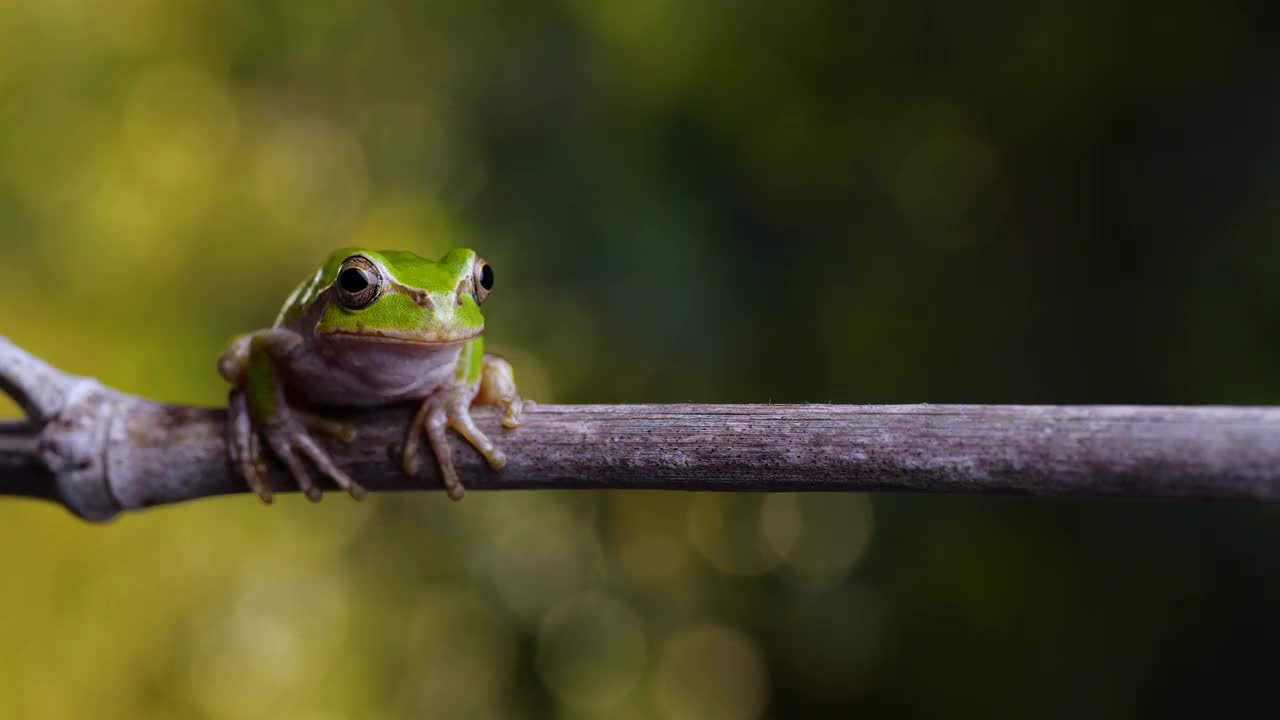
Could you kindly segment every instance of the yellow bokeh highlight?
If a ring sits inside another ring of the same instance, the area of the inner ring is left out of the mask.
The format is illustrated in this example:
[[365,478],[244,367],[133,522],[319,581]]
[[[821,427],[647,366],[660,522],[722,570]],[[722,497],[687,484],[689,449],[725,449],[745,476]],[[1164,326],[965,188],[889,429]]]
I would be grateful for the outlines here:
[[848,572],[867,551],[871,543],[874,526],[873,504],[868,496],[851,494],[772,494],[765,502],[761,528],[766,542],[783,561],[786,568],[800,576],[815,580],[839,578]]
[[619,706],[639,683],[645,671],[648,644],[642,621],[637,612],[622,600],[599,593],[585,593],[562,602],[546,614],[538,635],[537,662],[539,673],[547,684],[567,706],[589,710],[602,711]]
[[696,495],[689,504],[688,529],[690,541],[703,557],[722,573],[733,575],[759,575],[774,569],[783,558],[767,540],[767,516],[762,513],[764,496],[752,494],[705,494]]
[[656,673],[656,693],[659,706],[668,720],[753,720],[762,717],[769,695],[767,671],[761,651],[752,639],[740,631],[724,625],[704,624],[677,633],[665,643]]
[[155,189],[173,192],[196,192],[217,180],[216,172],[226,161],[236,142],[239,128],[236,108],[227,90],[217,79],[196,68],[178,65],[152,67],[136,81],[130,91],[121,117],[121,130],[132,166]]
[[338,233],[356,223],[370,190],[368,172],[360,142],[348,129],[327,119],[311,117],[298,117],[267,121],[272,125],[257,151],[253,182],[254,197],[268,217],[278,229],[306,234],[323,233]]

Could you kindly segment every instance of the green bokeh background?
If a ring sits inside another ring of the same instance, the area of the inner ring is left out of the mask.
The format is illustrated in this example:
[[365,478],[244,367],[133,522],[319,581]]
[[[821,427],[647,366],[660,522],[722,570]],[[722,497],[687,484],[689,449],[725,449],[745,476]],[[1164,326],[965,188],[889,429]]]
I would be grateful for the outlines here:
[[[477,248],[495,265],[499,283],[487,308],[490,347],[513,360],[526,395],[548,402],[759,402],[1280,403],[1280,158],[1272,9],[1214,3],[934,2],[583,0],[364,3],[335,0],[11,0],[0,10],[0,333],[64,368],[159,400],[214,405],[226,396],[212,365],[227,336],[267,324],[290,288],[336,246],[355,244],[439,254],[458,244]],[[648,718],[748,720],[763,717],[1164,717],[1183,710],[1215,715],[1272,698],[1280,600],[1280,515],[1247,505],[954,498],[475,492],[459,505],[425,494],[260,505],[248,497],[210,500],[87,527],[53,505],[0,501],[0,718]]]

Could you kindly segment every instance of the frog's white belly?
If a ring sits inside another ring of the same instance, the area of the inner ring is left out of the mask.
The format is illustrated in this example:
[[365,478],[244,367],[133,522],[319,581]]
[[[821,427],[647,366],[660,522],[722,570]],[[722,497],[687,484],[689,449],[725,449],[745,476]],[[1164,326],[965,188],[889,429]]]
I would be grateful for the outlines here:
[[455,381],[457,364],[463,345],[427,346],[405,343],[359,342],[358,346],[322,348],[314,346],[292,358],[283,370],[288,376],[287,384],[292,392],[311,404],[333,406],[373,406],[424,398],[436,389]]

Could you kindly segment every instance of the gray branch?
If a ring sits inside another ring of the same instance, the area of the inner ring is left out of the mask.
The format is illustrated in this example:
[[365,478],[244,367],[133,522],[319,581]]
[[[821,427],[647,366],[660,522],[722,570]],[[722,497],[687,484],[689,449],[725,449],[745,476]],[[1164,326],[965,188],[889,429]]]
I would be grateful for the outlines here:
[[[509,466],[495,473],[459,438],[452,439],[460,472],[470,490],[579,488],[744,491],[870,491],[1027,494],[1085,497],[1206,498],[1270,501],[1280,500],[1280,408],[1206,407],[907,405],[883,406],[788,405],[533,405],[519,430],[502,429],[496,412],[477,407],[476,422],[508,453]],[[224,452],[224,411],[159,404],[60,372],[0,337],[0,388],[13,395],[28,413],[28,423],[0,423],[0,493],[56,501],[86,520],[104,521],[123,511],[248,491],[232,474]],[[336,461],[372,491],[441,489],[434,463],[426,462],[420,477],[405,477],[399,469],[399,454],[413,407],[393,406],[370,411],[336,413],[359,428],[359,438],[349,445],[326,442]],[[292,490],[280,468],[274,467],[270,481],[278,491]]]

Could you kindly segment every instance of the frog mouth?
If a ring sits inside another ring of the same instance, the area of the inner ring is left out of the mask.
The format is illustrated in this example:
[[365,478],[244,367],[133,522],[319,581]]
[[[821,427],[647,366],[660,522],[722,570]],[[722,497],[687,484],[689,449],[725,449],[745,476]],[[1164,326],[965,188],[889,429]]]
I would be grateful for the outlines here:
[[340,339],[363,342],[442,347],[464,343],[481,335],[482,329],[463,335],[453,335],[412,331],[360,329],[322,330],[316,329],[316,336],[327,339]]

